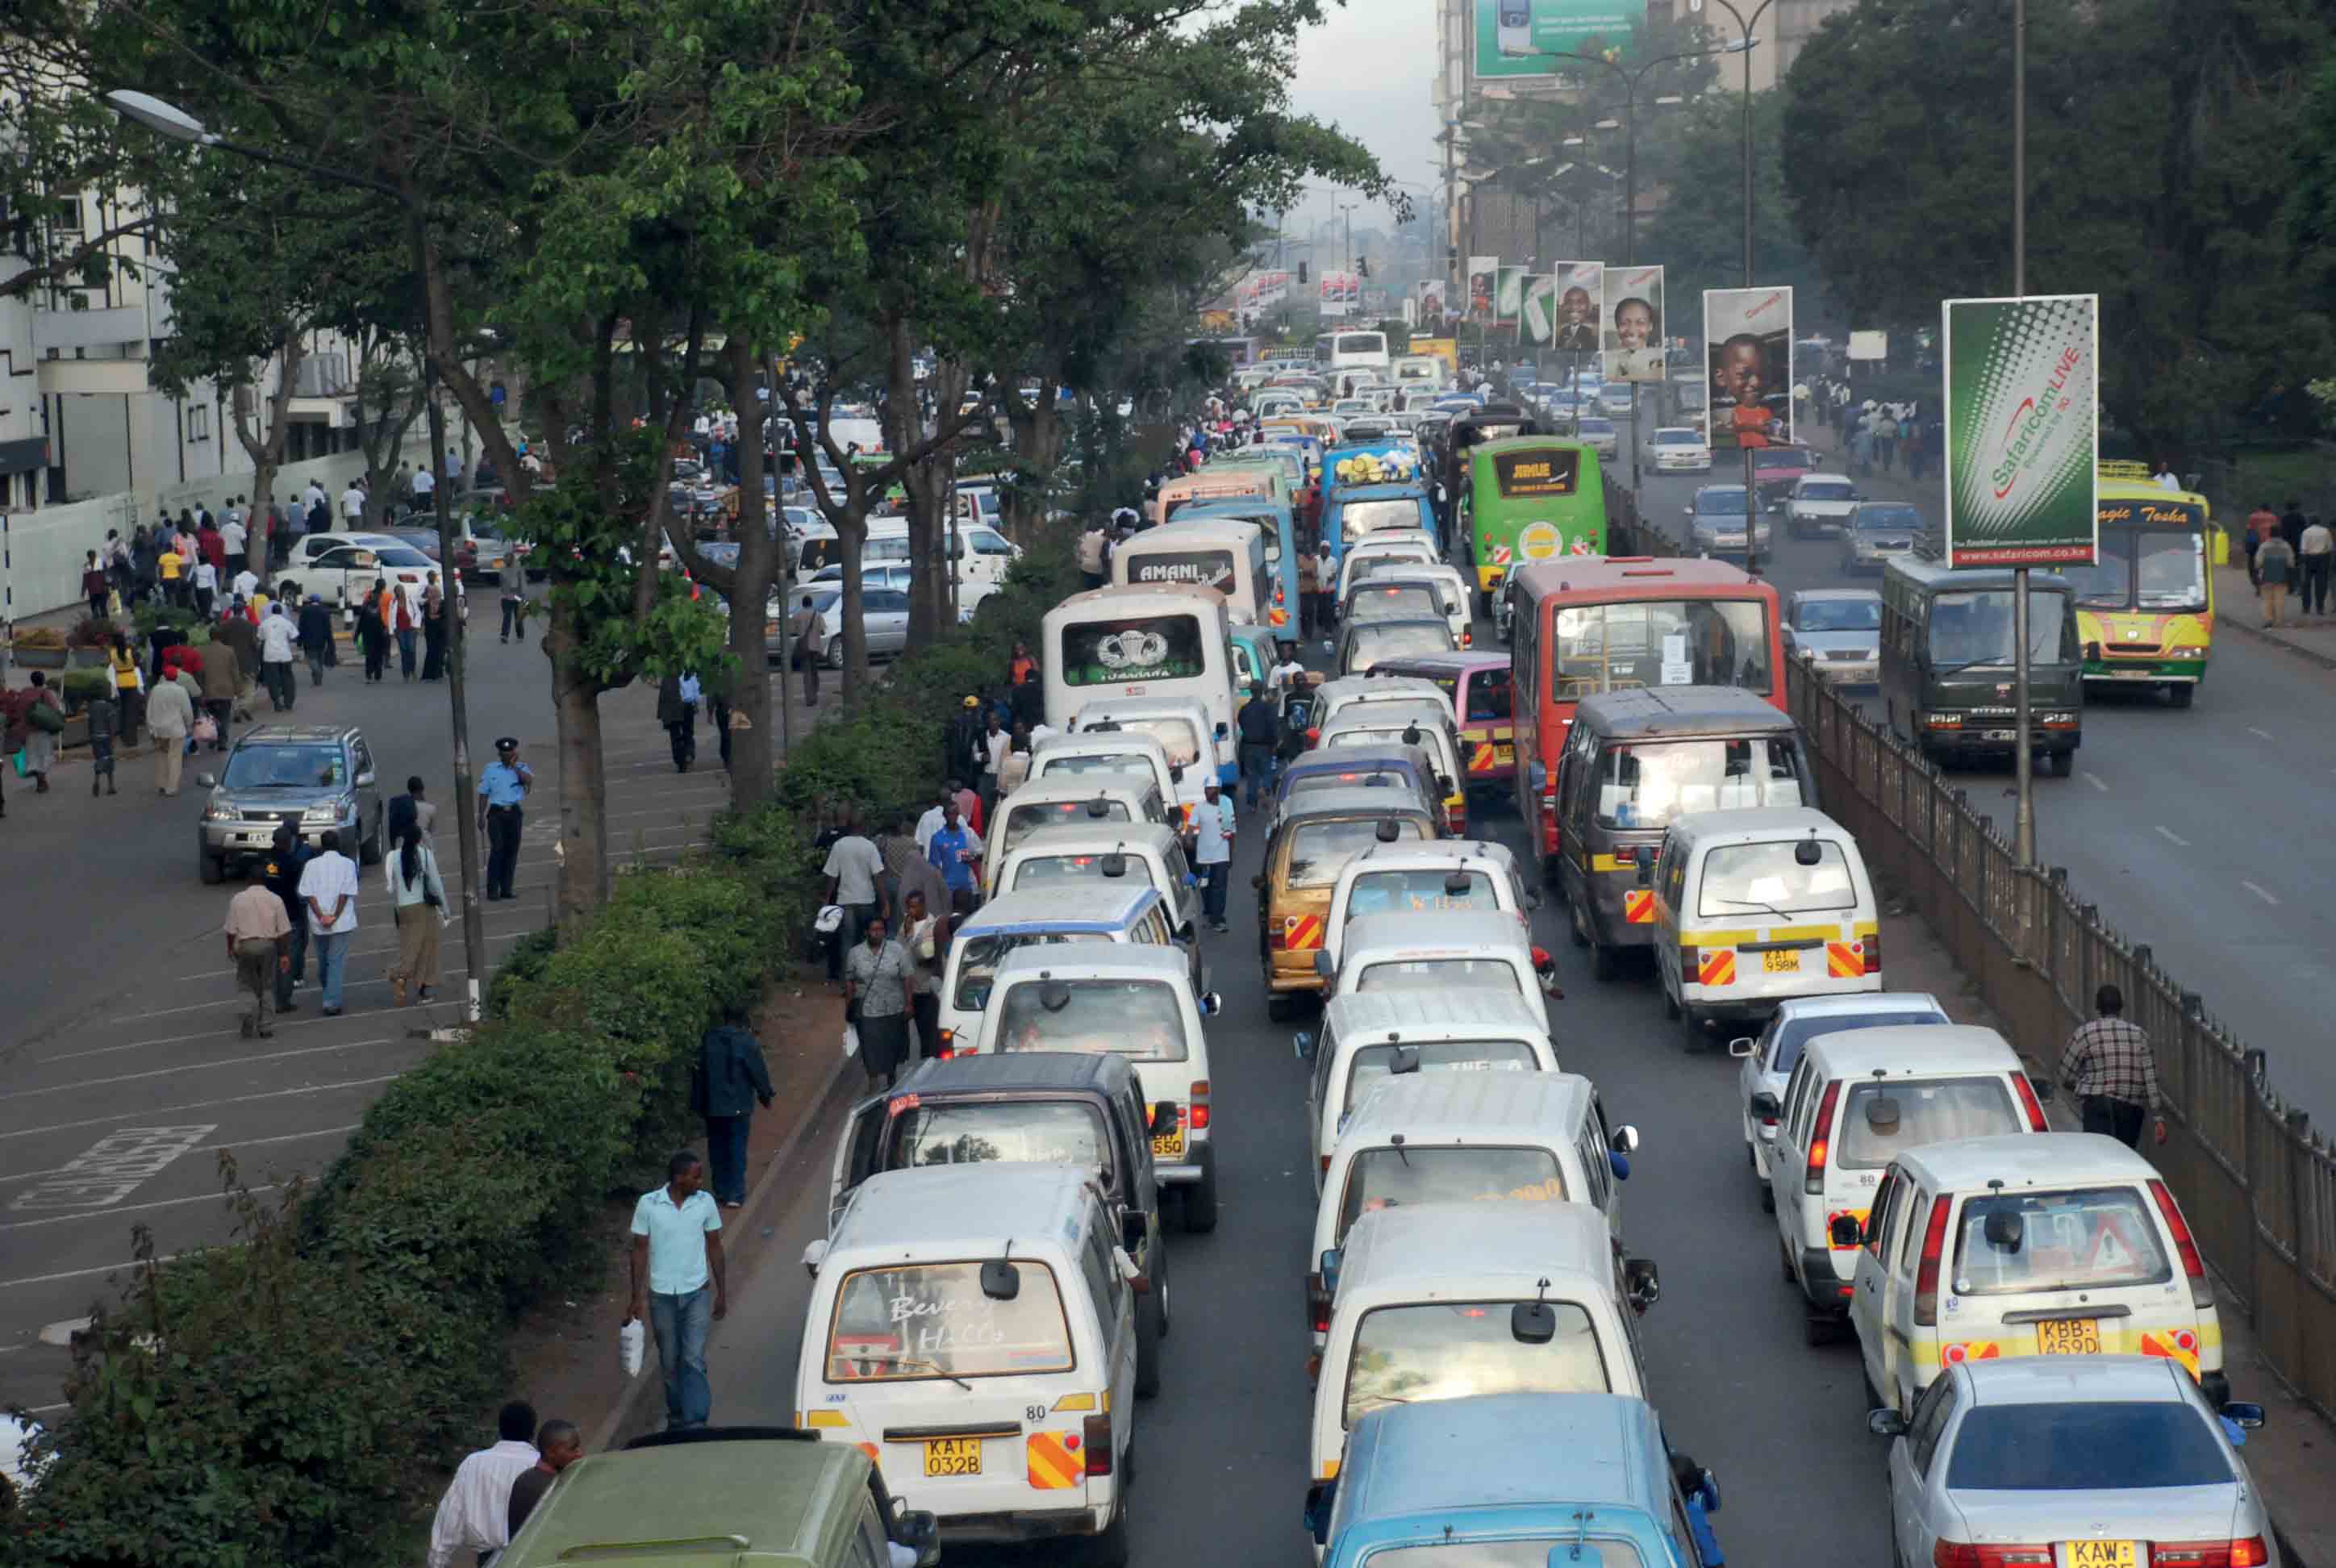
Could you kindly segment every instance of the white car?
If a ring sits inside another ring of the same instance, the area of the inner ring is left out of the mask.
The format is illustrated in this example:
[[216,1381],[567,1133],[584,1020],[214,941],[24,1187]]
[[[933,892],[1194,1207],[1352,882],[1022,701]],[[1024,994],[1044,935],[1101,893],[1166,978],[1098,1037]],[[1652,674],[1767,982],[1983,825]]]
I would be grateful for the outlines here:
[[1794,538],[1811,538],[1841,531],[1861,498],[1849,479],[1835,474],[1810,473],[1797,480],[1785,500],[1788,531]]
[[1630,417],[1634,407],[1633,387],[1631,384],[1613,383],[1601,385],[1599,396],[1600,402],[1607,413],[1613,417]]
[[1773,1193],[1768,1187],[1767,1154],[1776,1136],[1776,1118],[1754,1111],[1754,1096],[1767,1092],[1781,1105],[1787,1080],[1800,1059],[1805,1043],[1815,1036],[1893,1025],[1945,1024],[1951,1021],[1932,995],[1917,992],[1879,992],[1850,996],[1795,998],[1783,1003],[1759,1035],[1731,1039],[1728,1054],[1740,1059],[1739,1091],[1742,1133],[1764,1210],[1773,1210]]
[[1660,427],[1654,432],[1650,443],[1658,472],[1709,472],[1712,464],[1710,448],[1702,434],[1690,427]]
[[1585,414],[1578,420],[1576,433],[1578,438],[1602,457],[1611,460],[1618,456],[1619,436],[1612,419]]

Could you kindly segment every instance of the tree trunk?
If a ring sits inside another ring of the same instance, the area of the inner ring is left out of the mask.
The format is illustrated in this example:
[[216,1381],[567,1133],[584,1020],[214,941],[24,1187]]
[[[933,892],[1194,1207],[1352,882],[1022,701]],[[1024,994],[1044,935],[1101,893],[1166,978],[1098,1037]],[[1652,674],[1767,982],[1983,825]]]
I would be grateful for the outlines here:
[[281,460],[288,430],[287,417],[299,365],[305,356],[306,346],[297,334],[288,334],[279,346],[281,371],[277,391],[268,399],[268,427],[256,436],[239,410],[233,416],[238,441],[254,464],[251,520],[247,528],[246,568],[264,581],[269,578],[269,542],[265,511]]
[[[955,566],[947,555],[946,508],[953,503],[953,460],[943,448],[908,466],[901,478],[907,499],[907,535],[911,569],[908,649],[927,648],[950,622],[948,587]],[[910,327],[905,316],[892,317],[888,339],[887,442],[896,453],[911,451],[920,435]]]
[[848,500],[842,516],[832,519],[837,535],[842,562],[842,630],[845,653],[842,685],[843,707],[847,716],[856,714],[865,695],[869,676],[865,632],[863,588],[861,575],[867,533],[868,487],[864,476],[854,469],[844,472]]
[[564,936],[574,936],[582,922],[605,903],[608,896],[606,791],[599,684],[579,668],[580,641],[574,606],[555,597],[544,645],[551,662],[559,755],[558,801],[560,860],[553,914]]
[[741,485],[736,531],[739,550],[730,601],[730,650],[737,667],[729,682],[731,705],[750,726],[732,733],[731,809],[743,814],[759,805],[772,785],[774,762],[772,691],[764,637],[764,608],[770,598],[775,563],[784,548],[773,539],[764,506],[764,433],[769,420],[769,403],[754,396],[755,350],[743,335],[733,334],[725,346],[732,369],[733,400],[740,411],[739,427]]

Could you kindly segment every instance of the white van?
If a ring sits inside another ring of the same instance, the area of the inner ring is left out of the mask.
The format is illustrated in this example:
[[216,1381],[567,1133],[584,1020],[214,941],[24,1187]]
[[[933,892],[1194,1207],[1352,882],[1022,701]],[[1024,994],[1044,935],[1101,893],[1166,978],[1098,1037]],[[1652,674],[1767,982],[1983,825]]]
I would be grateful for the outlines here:
[[[952,571],[960,615],[970,611],[1002,585],[1007,571],[1022,552],[1001,533],[988,526],[960,526],[958,556]],[[799,582],[813,579],[821,570],[842,565],[842,545],[831,524],[820,520],[787,541],[792,578]],[[913,557],[906,519],[871,517],[861,552],[862,570],[888,565],[909,566]]]
[[1417,613],[1411,606],[1416,597],[1403,591],[1426,586],[1434,590],[1434,611],[1443,615],[1459,649],[1473,648],[1473,594],[1459,569],[1447,565],[1405,562],[1401,565],[1374,570],[1364,581],[1363,589],[1341,615],[1358,613],[1361,606],[1374,596],[1392,592],[1404,601],[1403,614]]
[[1547,978],[1554,972],[1549,955],[1532,942],[1530,930],[1509,913],[1465,909],[1429,914],[1403,911],[1365,915],[1352,920],[1341,929],[1339,959],[1333,964],[1326,946],[1316,960],[1330,997],[1394,991],[1425,992],[1447,996],[1479,989],[1511,994],[1539,1008],[1544,995],[1557,995]]
[[1180,820],[1189,818],[1191,807],[1202,800],[1212,769],[1200,763],[1208,726],[1204,708],[1196,702],[1154,704],[1139,697],[1090,705],[1074,716],[1072,731],[1040,736],[1032,743],[1028,781],[1104,772],[1151,773],[1166,801],[1175,803]]
[[1464,1073],[1415,1074],[1382,1079],[1357,1105],[1323,1174],[1312,1245],[1308,1253],[1309,1323],[1320,1320],[1329,1300],[1318,1263],[1324,1253],[1341,1247],[1350,1228],[1367,1213],[1432,1203],[1582,1203],[1605,1213],[1618,1255],[1622,1244],[1619,1184],[1630,1175],[1628,1154],[1639,1145],[1634,1126],[1609,1127],[1594,1086],[1578,1073],[1549,1072],[1518,1077]]
[[1394,359],[1392,373],[1398,386],[1407,391],[1415,387],[1431,390],[1440,389],[1446,382],[1446,369],[1443,361],[1436,355],[1404,355]]
[[1946,1364],[2005,1357],[2125,1354],[2173,1359],[2192,1374],[2209,1405],[2218,1407],[2232,1397],[2214,1292],[2186,1221],[2161,1175],[2144,1156],[2112,1138],[2079,1132],[1960,1140],[1908,1150],[1890,1163],[1858,1238],[1852,1312],[1864,1365],[1870,1408],[1891,1403],[1905,1414]]
[[1434,540],[1422,530],[1377,530],[1351,543],[1341,554],[1337,586],[1337,601],[1344,604],[1356,581],[1404,561],[1433,566],[1442,562]]
[[1308,1475],[1319,1480],[1334,1477],[1352,1421],[1385,1405],[1514,1392],[1607,1392],[1644,1398],[1645,1378],[1635,1331],[1623,1305],[1642,1312],[1660,1293],[1655,1266],[1639,1259],[1617,1264],[1604,1216],[1587,1203],[1435,1204],[1373,1212],[1351,1228],[1342,1247],[1319,1260],[1331,1296],[1316,1382]]
[[1146,531],[1120,544],[1111,554],[1112,582],[1120,587],[1156,585],[1212,588],[1225,596],[1232,621],[1262,625],[1273,601],[1263,534],[1253,523],[1227,520],[1201,519],[1188,521],[1174,521]]
[[1846,1033],[1875,1027],[1949,1023],[1952,1021],[1932,995],[1922,992],[1879,992],[1849,997],[1797,998],[1782,1003],[1757,1037],[1738,1037],[1729,1041],[1728,1054],[1742,1062],[1738,1074],[1739,1116],[1750,1169],[1765,1210],[1774,1202],[1768,1178],[1768,1155],[1776,1135],[1776,1117],[1755,1114],[1754,1098],[1766,1092],[1771,1104],[1780,1104],[1806,1043],[1820,1034]]
[[1150,1113],[1155,1179],[1181,1193],[1183,1228],[1190,1232],[1213,1231],[1217,1217],[1217,1171],[1212,1125],[1212,1080],[1203,1019],[1220,1010],[1220,998],[1193,990],[1188,968],[1175,951],[1135,943],[1077,950],[1027,949],[1007,955],[998,969],[988,1010],[994,1021],[984,1050],[993,1053],[1057,1051],[1116,1054],[1135,1068]]
[[1767,1162],[1783,1274],[1806,1298],[1806,1342],[1826,1344],[1848,1318],[1858,1243],[1835,1237],[1835,1224],[1844,1219],[1864,1225],[1883,1171],[1895,1157],[1920,1145],[2001,1135],[2040,1134],[2048,1130],[2039,1095],[2010,1045],[1991,1029],[1958,1024],[1884,1027],[1815,1037],[1808,1043],[1779,1106],[1765,1095],[1756,1096],[1755,1113],[1777,1115],[1780,1126]]
[[995,898],[955,930],[944,971],[937,1023],[940,1056],[981,1049],[984,1017],[998,965],[1017,948],[1079,943],[1145,943],[1175,949],[1186,958],[1197,989],[1205,986],[1197,944],[1179,943],[1170,922],[1171,907],[1158,891],[1146,887],[1105,883],[1010,892]]
[[1168,806],[1153,781],[1147,774],[1097,773],[1026,782],[998,800],[984,842],[984,897],[994,896],[998,887],[998,872],[1006,855],[1031,833],[1046,826],[1168,822]]
[[1171,905],[1173,927],[1180,933],[1194,928],[1201,912],[1196,874],[1191,870],[1179,833],[1170,826],[1151,823],[1095,823],[1083,820],[1074,824],[1040,827],[1031,832],[998,861],[993,888],[1004,892],[1040,891],[1069,885],[1107,884],[1124,879],[1134,885],[1148,885],[1160,891]]
[[1315,687],[1315,703],[1309,717],[1312,727],[1319,732],[1353,704],[1431,700],[1441,705],[1447,718],[1458,722],[1450,695],[1430,679],[1411,676],[1353,676],[1321,681]]
[[1096,1560],[1124,1564],[1129,1544],[1123,1490],[1137,1395],[1136,1292],[1149,1287],[1123,1250],[1124,1221],[1110,1212],[1090,1173],[1075,1166],[1031,1164],[955,1164],[876,1174],[854,1190],[829,1241],[813,1242],[804,1259],[814,1270],[797,1370],[796,1423],[827,1441],[859,1446],[874,1458],[889,1486],[937,1514],[952,1542],[1043,1540],[1064,1535],[1092,1535]]
[[1221,781],[1229,786],[1239,781],[1238,757],[1231,726],[1235,709],[1230,612],[1224,596],[1208,588],[1156,585],[1103,588],[1069,596],[1045,614],[1041,637],[1046,717],[1057,728],[1076,729],[1073,716],[1105,698],[1198,701],[1205,715],[1200,745],[1213,755]]
[[1786,998],[1877,992],[1883,989],[1876,893],[1855,840],[1846,828],[1814,807],[1700,812],[1676,818],[1667,831],[1653,869],[1654,953],[1659,981],[1669,1016],[1681,1019],[1689,1049],[1701,1048],[1707,1020],[1758,1024]]
[[1383,913],[1446,913],[1462,910],[1509,914],[1529,931],[1530,913],[1539,906],[1539,894],[1527,888],[1508,847],[1484,840],[1453,839],[1375,843],[1343,867],[1334,886],[1325,923],[1325,949],[1335,969],[1342,951],[1341,932],[1355,919]]
[[1315,746],[1326,754],[1350,747],[1366,753],[1382,752],[1402,746],[1417,746],[1426,753],[1435,767],[1448,830],[1456,833],[1465,832],[1468,812],[1465,756],[1448,701],[1439,696],[1436,701],[1346,703],[1337,714],[1315,726]]
[[1329,1159],[1354,1105],[1375,1086],[1391,1076],[1452,1072],[1501,1076],[1560,1070],[1543,1010],[1537,1004],[1499,989],[1474,989],[1441,992],[1401,991],[1338,997],[1326,1003],[1318,1036],[1301,1031],[1293,1037],[1293,1049],[1311,1068],[1307,1096],[1307,1123],[1311,1148],[1308,1166],[1319,1195]]

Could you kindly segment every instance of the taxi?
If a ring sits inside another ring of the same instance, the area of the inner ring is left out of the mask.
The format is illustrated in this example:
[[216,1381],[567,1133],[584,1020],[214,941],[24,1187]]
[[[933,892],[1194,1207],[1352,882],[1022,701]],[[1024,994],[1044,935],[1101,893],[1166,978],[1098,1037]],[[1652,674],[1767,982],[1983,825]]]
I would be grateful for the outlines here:
[[1273,824],[1264,847],[1262,870],[1251,881],[1258,892],[1259,952],[1270,1019],[1282,1021],[1298,994],[1322,994],[1327,985],[1314,960],[1326,943],[1329,905],[1338,874],[1349,861],[1374,844],[1440,838],[1440,820],[1431,810],[1398,789],[1356,787],[1308,792],[1289,803]]
[[1465,833],[1468,807],[1459,734],[1441,696],[1420,703],[1371,703],[1348,708],[1321,726],[1316,745],[1324,755],[1358,747],[1377,750],[1394,745],[1425,749],[1433,764],[1450,832]]
[[1326,949],[1335,968],[1341,956],[1341,935],[1349,920],[1382,913],[1444,913],[1466,911],[1505,912],[1529,930],[1529,914],[1539,906],[1539,895],[1526,887],[1514,854],[1506,846],[1488,841],[1455,838],[1443,841],[1373,845],[1340,872],[1331,895]]
[[1046,826],[1148,823],[1167,825],[1169,811],[1152,776],[1131,774],[1088,774],[1027,782],[998,801],[985,845],[982,896],[994,899],[999,889],[999,872],[1007,854],[1033,833]]
[[1321,682],[1318,688],[1309,742],[1319,739],[1319,732],[1352,704],[1416,700],[1444,701],[1447,716],[1452,712],[1450,699],[1433,680],[1377,673],[1368,677],[1346,677]]
[[1512,785],[1514,764],[1514,736],[1512,714],[1512,659],[1506,653],[1464,650],[1455,653],[1402,657],[1375,665],[1374,680],[1402,677],[1427,680],[1438,688],[1454,709],[1466,762],[1465,785],[1471,791],[1507,790]]

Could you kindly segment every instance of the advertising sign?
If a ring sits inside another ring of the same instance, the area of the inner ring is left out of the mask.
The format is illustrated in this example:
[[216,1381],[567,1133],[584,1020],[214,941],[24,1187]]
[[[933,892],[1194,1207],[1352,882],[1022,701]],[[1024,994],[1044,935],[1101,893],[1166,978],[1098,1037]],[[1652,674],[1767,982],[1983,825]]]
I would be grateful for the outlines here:
[[1482,325],[1493,321],[1494,297],[1499,259],[1493,256],[1470,256],[1467,266],[1466,320]]
[[1883,361],[1888,357],[1887,332],[1880,330],[1854,330],[1849,334],[1846,357],[1855,361]]
[[1422,332],[1430,335],[1440,334],[1445,327],[1449,289],[1445,279],[1437,278],[1420,281],[1416,286],[1416,314],[1414,324]]
[[1603,377],[1608,382],[1662,384],[1667,378],[1664,328],[1664,268],[1656,266],[1608,268],[1606,278],[1606,307],[1602,315]]
[[1521,301],[1520,342],[1524,345],[1547,346],[1552,342],[1556,327],[1557,297],[1553,275],[1528,274],[1523,280]]
[[1747,289],[1706,290],[1703,297],[1707,370],[1711,388],[1708,443],[1714,452],[1789,444],[1793,441],[1792,375],[1793,290],[1789,287],[1758,287]]
[[1550,447],[1494,454],[1494,467],[1498,492],[1503,499],[1567,496],[1573,494],[1578,478],[1579,453],[1570,448]]
[[1946,300],[1942,307],[1946,380],[1946,537],[1951,566],[2045,566],[2094,562],[2097,550],[2098,295]]
[[1632,41],[1634,22],[1644,19],[1646,8],[1617,0],[1475,0],[1475,74],[1482,78],[1547,77],[1567,72],[1570,62],[1545,58],[1550,54],[1598,55],[1625,47]]
[[1319,314],[1324,317],[1346,317],[1352,313],[1360,299],[1360,278],[1354,272],[1326,270],[1319,277]]
[[1552,277],[1554,303],[1554,328],[1551,346],[1563,355],[1595,355],[1601,350],[1599,323],[1602,317],[1605,268],[1601,262],[1562,261],[1555,264]]
[[1502,265],[1497,270],[1493,324],[1499,326],[1514,326],[1520,318],[1523,287],[1526,272],[1523,266]]

